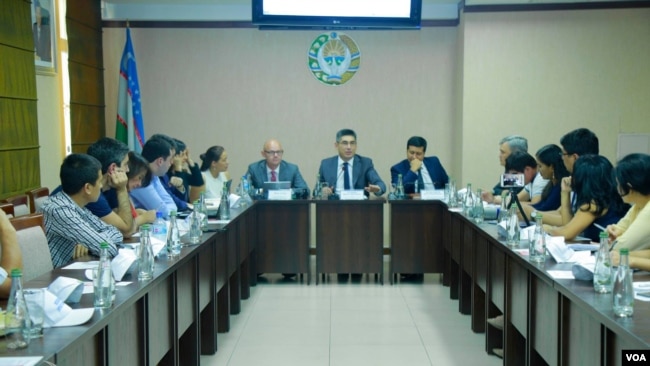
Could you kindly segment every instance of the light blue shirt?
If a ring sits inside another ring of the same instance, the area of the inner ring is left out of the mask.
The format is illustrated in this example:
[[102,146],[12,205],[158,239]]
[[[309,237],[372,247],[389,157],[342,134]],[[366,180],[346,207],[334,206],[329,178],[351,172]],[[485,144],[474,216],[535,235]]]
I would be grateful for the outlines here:
[[151,182],[148,186],[135,189],[129,193],[135,207],[147,210],[157,210],[163,213],[163,217],[167,219],[171,211],[176,211],[178,209],[173,199],[162,185],[159,176],[153,176]]

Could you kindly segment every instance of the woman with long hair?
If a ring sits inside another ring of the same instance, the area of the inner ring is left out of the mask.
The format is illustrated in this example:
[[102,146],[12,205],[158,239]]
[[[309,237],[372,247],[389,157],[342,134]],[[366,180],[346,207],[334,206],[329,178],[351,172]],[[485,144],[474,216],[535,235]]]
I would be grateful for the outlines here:
[[202,173],[205,184],[205,198],[220,198],[225,184],[229,188],[229,184],[230,178],[228,172],[228,155],[224,148],[220,146],[211,146],[205,153],[200,155],[202,162],[200,169]]
[[[561,205],[560,210],[562,226],[544,225],[546,232],[554,236],[564,236],[566,240],[571,240],[580,235],[590,239],[595,242],[599,242],[599,234],[601,230],[595,224],[604,227],[617,222],[622,216],[624,208],[623,202],[617,190],[617,186],[613,174],[613,166],[605,157],[598,155],[583,155],[574,164],[572,176],[563,178],[561,185]],[[570,195],[573,191],[573,199]]]

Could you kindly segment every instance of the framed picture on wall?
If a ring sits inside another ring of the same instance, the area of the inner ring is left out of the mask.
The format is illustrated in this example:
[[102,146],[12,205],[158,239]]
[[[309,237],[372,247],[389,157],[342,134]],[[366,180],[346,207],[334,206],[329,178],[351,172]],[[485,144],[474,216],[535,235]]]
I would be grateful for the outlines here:
[[56,0],[32,0],[32,24],[35,52],[35,63],[37,73],[44,74],[52,74],[56,73],[56,57],[57,53],[56,46]]

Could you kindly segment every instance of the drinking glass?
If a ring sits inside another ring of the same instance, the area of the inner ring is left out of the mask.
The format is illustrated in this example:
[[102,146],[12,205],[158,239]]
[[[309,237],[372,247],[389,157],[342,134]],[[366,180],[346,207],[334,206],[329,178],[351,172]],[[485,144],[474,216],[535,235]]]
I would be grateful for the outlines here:
[[321,195],[320,199],[324,200],[328,200],[329,196],[329,186],[327,182],[322,182],[321,185]]
[[22,290],[24,295],[28,310],[32,323],[31,328],[24,330],[25,337],[34,338],[40,338],[43,334],[44,312],[44,307],[45,289],[39,288],[30,288]]

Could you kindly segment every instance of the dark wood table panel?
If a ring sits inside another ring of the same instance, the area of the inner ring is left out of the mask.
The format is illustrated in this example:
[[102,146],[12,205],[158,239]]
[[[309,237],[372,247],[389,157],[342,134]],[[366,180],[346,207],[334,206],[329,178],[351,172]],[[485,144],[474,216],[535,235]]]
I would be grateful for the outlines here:
[[559,329],[561,308],[560,305],[560,295],[547,278],[542,278],[535,276],[531,276],[530,283],[530,291],[529,312],[530,316],[529,337],[530,350],[529,359],[533,360],[539,356],[550,366],[559,365],[559,338],[551,335],[561,334]]
[[147,332],[149,336],[148,359],[150,364],[158,364],[165,356],[173,360],[177,360],[177,340],[175,339],[176,319],[175,313],[176,309],[176,302],[174,296],[174,286],[173,279],[171,276],[163,279],[164,280],[153,284],[153,286],[146,296]]
[[374,273],[382,275],[383,269],[383,200],[367,200],[365,201],[316,201],[316,234],[317,274],[324,273]]
[[256,248],[257,270],[261,273],[309,273],[309,241],[310,219],[310,200],[294,200],[292,201],[260,201],[256,202],[257,210],[257,244]]
[[197,319],[198,299],[198,287],[196,279],[197,275],[196,258],[192,258],[188,263],[177,270],[175,276],[176,283],[175,290],[175,294],[178,310],[177,315],[178,333],[182,335],[189,327],[198,325]]
[[391,281],[394,274],[399,273],[443,273],[442,215],[443,205],[440,201],[416,200],[396,200],[390,202],[390,239],[391,252],[390,271]]
[[156,335],[146,335],[144,308],[144,300],[142,299],[121,311],[119,315],[112,321],[107,326],[109,364],[114,365],[140,365],[145,364],[145,341],[149,336],[153,342],[156,340]]

